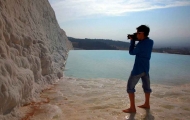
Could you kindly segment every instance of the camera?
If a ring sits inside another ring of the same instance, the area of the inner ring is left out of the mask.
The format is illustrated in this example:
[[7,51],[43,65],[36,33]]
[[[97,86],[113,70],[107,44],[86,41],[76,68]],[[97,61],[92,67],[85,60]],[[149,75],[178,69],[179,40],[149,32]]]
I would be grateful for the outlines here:
[[137,37],[137,33],[132,33],[134,34],[128,34],[127,38],[130,39],[131,36],[132,40],[138,41]]

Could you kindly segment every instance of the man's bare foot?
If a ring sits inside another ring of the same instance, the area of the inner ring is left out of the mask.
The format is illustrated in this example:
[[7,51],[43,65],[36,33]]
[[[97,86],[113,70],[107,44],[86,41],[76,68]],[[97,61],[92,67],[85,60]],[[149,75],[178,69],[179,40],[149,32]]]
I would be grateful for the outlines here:
[[130,108],[128,109],[122,110],[123,112],[128,113],[136,113],[136,109],[132,109]]
[[150,105],[144,105],[146,104],[142,105],[141,105],[137,107],[148,109],[150,109]]

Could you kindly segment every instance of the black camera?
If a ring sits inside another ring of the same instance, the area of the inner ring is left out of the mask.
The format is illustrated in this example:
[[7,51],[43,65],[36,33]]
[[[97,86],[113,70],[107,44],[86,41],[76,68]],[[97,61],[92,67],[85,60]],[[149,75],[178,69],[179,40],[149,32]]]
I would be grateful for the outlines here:
[[137,33],[132,33],[134,34],[128,34],[127,38],[130,39],[131,36],[132,40],[138,41],[137,37]]

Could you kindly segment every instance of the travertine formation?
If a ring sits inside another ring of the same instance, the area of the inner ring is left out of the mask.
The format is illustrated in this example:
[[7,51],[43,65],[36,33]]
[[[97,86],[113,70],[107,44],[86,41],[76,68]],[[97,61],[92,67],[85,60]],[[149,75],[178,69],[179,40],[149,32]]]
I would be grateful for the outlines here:
[[55,79],[63,76],[62,70],[64,69],[64,64],[66,60],[68,51],[72,48],[72,44],[68,40],[65,32],[60,28],[56,19],[55,14],[52,8],[47,0],[0,0],[0,115],[7,115],[16,107],[27,103],[34,99],[37,94],[48,84],[51,84]]

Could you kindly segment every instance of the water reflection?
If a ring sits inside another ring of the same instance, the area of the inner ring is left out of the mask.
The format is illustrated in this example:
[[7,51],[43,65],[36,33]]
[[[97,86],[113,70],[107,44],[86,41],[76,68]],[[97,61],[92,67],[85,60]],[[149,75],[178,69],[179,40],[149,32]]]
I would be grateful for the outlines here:
[[146,113],[144,118],[142,119],[147,120],[154,120],[154,117],[151,112],[150,109],[145,109]]
[[140,116],[136,116],[136,113],[129,113],[129,115],[124,117],[126,118],[124,119],[129,120],[142,119],[145,120],[154,120],[155,118],[152,114],[150,110],[151,109],[144,109],[143,113],[145,113]]
[[131,113],[127,116],[125,116],[126,120],[135,120],[135,117],[136,113]]

